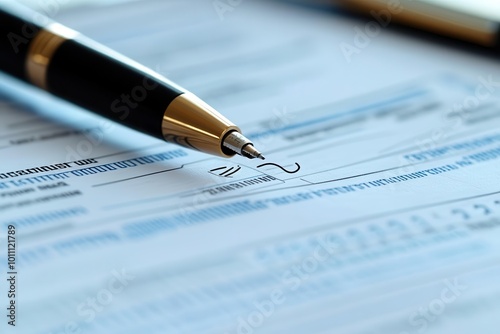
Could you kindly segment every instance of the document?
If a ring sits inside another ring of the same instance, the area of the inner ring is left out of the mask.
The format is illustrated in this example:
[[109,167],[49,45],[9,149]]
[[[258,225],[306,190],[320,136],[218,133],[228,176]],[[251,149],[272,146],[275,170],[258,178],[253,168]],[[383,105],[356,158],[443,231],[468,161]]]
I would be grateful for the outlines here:
[[[3,274],[0,282],[1,332],[30,334],[103,333],[204,333],[213,334],[292,333],[392,334],[435,333],[497,333],[500,323],[500,172],[500,71],[496,62],[427,43],[381,28],[363,48],[359,43],[366,23],[280,3],[261,1],[157,1],[153,0],[53,9],[41,6],[40,11],[137,60],[191,90],[236,123],[265,155],[267,160],[229,159],[214,157],[160,141],[108,121],[2,75],[0,82],[0,262]],[[346,44],[360,50],[346,58]]]

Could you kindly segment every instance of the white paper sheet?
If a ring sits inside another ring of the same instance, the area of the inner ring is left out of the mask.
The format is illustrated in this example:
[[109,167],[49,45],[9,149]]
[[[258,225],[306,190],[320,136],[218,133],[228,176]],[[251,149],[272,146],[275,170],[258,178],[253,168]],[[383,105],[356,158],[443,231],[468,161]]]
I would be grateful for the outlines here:
[[491,61],[407,38],[393,31],[383,30],[349,60],[342,51],[343,43],[356,46],[357,29],[365,23],[267,2],[231,2],[232,11],[218,12],[211,1],[139,1],[116,6],[60,11],[57,19],[146,64],[193,91],[236,122],[269,158],[264,162],[236,158],[228,160],[200,154],[141,135],[2,77],[0,156],[0,228],[4,246],[10,225],[15,227],[16,248],[14,269],[8,269],[7,245],[0,256],[5,275],[0,284],[1,306],[7,316],[10,271],[16,273],[16,327],[9,326],[6,315],[1,323],[2,331],[16,333],[391,333],[496,333],[498,328],[500,207],[500,121],[498,117],[500,78],[498,66]]

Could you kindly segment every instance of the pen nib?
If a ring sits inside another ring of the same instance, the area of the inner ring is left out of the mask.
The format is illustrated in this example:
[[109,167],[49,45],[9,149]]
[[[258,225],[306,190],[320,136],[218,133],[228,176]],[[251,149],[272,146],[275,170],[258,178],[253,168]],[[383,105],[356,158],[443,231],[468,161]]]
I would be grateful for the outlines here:
[[233,151],[241,155],[251,159],[256,158],[260,159],[265,160],[265,158],[262,153],[257,150],[253,145],[253,143],[240,133],[236,131],[233,131],[226,136],[223,142],[223,145]]
[[242,149],[243,155],[244,155],[251,158],[258,158],[262,160],[265,160],[265,158],[262,153],[257,150],[253,145],[247,145]]

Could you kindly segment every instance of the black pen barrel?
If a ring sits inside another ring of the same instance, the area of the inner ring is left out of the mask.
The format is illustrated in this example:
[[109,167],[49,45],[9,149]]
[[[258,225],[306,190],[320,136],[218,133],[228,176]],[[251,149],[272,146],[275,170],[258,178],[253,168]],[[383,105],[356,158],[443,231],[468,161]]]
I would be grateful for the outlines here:
[[29,20],[33,20],[33,12],[25,10],[16,6],[15,9],[3,3],[0,7],[0,70],[24,81],[29,81],[26,75],[25,66],[25,61],[28,55],[30,44],[42,28],[42,26]]
[[130,64],[126,59],[119,59],[96,45],[90,45],[77,39],[64,42],[53,56],[47,72],[47,87],[50,92],[60,97],[124,125],[163,139],[161,125],[164,114],[168,106],[177,96],[181,95],[183,91],[134,64]]
[[[230,157],[237,153],[248,158],[264,158],[249,139],[243,136],[237,126],[206,103],[153,71],[77,33],[34,12],[17,8],[11,4],[1,3],[0,8],[0,70],[74,104],[128,127],[169,142],[199,151],[223,157]],[[46,23],[37,24],[38,20]]]
[[52,23],[42,26],[30,21],[36,16],[34,12],[20,10],[16,7],[13,11],[9,8],[5,9],[0,8],[0,70],[5,72],[19,79],[33,84],[61,98],[121,124],[164,140],[162,129],[162,122],[166,109],[175,98],[184,93],[182,89],[162,77],[133,61],[113,51],[62,26]]

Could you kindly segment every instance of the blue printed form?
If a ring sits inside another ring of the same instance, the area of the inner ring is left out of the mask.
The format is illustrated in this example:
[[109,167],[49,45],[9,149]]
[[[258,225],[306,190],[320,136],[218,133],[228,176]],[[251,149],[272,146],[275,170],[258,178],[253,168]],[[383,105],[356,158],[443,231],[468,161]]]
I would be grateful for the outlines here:
[[[2,333],[45,334],[202,333],[215,334],[316,333],[361,334],[466,333],[497,334],[500,323],[500,103],[500,71],[495,61],[408,37],[388,28],[367,36],[369,44],[358,43],[366,22],[270,1],[156,1],[152,0],[66,7],[39,7],[40,11],[141,62],[197,94],[235,122],[267,157],[265,161],[217,158],[157,140],[101,118],[2,75],[0,86],[0,301]],[[346,56],[346,45],[358,50]]]

